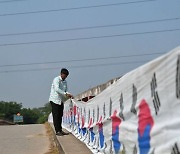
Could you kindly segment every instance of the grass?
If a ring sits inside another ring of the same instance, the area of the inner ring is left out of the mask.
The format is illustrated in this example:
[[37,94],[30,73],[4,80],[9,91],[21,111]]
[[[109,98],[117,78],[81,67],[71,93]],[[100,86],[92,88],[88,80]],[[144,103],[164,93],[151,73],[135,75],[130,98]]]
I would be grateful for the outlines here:
[[49,137],[50,144],[49,151],[46,153],[44,154],[59,154],[59,152],[54,139],[53,131],[49,123],[47,121],[45,124],[46,132]]

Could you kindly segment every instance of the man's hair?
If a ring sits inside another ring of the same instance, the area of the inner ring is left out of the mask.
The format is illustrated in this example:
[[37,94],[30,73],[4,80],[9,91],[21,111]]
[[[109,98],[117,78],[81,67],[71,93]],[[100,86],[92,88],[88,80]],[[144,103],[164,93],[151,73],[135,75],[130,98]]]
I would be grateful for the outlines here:
[[65,68],[62,68],[61,70],[61,74],[66,74],[68,76],[69,75],[69,71]]

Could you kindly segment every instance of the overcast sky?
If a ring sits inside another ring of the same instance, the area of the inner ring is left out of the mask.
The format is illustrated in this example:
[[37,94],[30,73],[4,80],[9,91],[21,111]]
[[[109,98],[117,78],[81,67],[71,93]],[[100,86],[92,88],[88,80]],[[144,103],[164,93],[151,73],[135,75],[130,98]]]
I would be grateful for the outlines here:
[[[48,102],[51,84],[54,77],[58,76],[61,68],[66,67],[71,72],[67,79],[69,91],[76,95],[92,87],[105,82],[113,78],[118,77],[134,69],[180,45],[180,0],[110,0],[112,1],[102,0],[95,1],[89,0],[78,0],[74,1],[60,0],[23,0],[19,1],[15,0],[0,0],[0,101],[14,101],[22,103],[23,107],[40,107]],[[57,63],[48,63],[50,62],[59,62]],[[45,68],[53,68],[47,70]]]

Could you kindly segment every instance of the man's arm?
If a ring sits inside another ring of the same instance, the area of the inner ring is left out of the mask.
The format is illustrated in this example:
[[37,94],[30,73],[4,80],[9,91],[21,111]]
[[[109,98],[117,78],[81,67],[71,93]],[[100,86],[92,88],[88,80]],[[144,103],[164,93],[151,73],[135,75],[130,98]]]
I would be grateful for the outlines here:
[[62,95],[66,95],[66,92],[65,92],[59,88],[59,81],[56,77],[53,82],[54,88],[54,90],[58,93]]
[[[68,86],[66,84],[66,95],[68,98],[72,98],[73,100],[74,96],[70,93],[68,91]],[[67,82],[66,81],[66,83],[67,83]]]

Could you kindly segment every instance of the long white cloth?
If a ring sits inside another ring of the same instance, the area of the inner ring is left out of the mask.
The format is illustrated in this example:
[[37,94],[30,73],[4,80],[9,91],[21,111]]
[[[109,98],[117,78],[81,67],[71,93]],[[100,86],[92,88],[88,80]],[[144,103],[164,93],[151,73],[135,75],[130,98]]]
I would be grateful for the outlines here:
[[115,83],[98,95],[86,103],[81,102],[74,100],[68,100],[65,104],[63,122],[63,126],[70,131],[90,148],[93,153],[119,153],[123,151],[128,154],[133,154],[137,153],[144,154],[150,153],[161,154],[176,154],[180,153],[180,48],[176,48],[170,52],[136,69],[126,74]]

